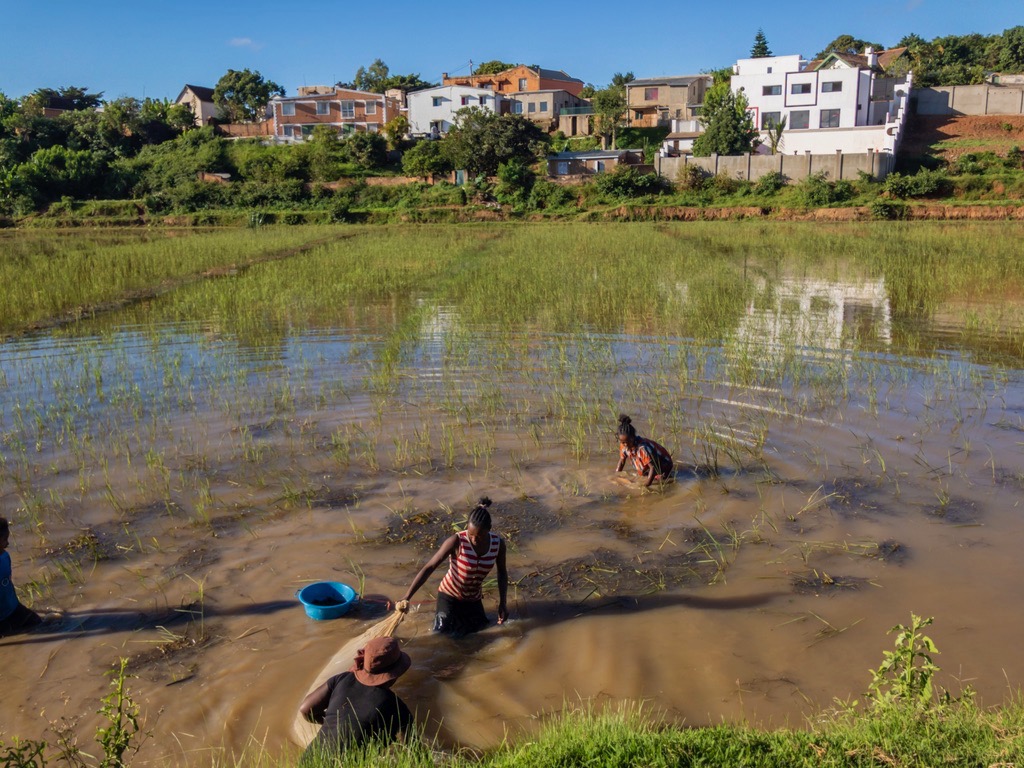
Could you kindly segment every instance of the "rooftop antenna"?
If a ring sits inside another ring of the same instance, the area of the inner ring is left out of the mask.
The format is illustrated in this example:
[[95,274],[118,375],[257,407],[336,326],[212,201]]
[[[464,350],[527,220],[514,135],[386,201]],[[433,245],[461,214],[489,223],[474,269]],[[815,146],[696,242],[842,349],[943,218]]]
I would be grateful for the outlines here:
[[473,70],[473,63],[472,59],[469,60],[469,64],[470,76],[474,75]]

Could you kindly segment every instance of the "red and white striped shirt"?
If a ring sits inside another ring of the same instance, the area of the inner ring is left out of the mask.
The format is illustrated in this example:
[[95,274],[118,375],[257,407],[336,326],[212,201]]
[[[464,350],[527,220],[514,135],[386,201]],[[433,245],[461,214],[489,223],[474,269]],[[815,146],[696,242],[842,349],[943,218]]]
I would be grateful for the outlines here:
[[493,532],[489,532],[489,547],[483,555],[477,555],[468,537],[468,531],[460,531],[457,535],[456,551],[450,556],[449,570],[438,587],[440,591],[458,600],[482,600],[482,582],[495,563],[501,546],[501,537]]

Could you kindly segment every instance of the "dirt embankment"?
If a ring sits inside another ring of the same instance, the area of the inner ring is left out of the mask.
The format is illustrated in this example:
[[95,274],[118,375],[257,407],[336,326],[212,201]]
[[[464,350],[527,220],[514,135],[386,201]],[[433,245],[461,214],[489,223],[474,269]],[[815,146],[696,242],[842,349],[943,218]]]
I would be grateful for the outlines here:
[[915,116],[911,118],[906,135],[900,147],[900,154],[907,157],[924,156],[952,163],[964,154],[976,152],[992,152],[1004,157],[1013,145],[1024,147],[1024,115],[990,115],[986,116]]

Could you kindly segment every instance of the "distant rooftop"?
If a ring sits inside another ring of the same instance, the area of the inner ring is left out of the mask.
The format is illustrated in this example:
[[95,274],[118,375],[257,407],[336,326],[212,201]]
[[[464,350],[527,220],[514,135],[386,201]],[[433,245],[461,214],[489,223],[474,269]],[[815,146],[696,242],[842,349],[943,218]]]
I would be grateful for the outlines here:
[[668,76],[669,77],[636,79],[626,84],[629,87],[639,86],[642,87],[654,85],[683,86],[687,86],[693,82],[700,79],[711,80],[711,75],[698,74],[696,75]]

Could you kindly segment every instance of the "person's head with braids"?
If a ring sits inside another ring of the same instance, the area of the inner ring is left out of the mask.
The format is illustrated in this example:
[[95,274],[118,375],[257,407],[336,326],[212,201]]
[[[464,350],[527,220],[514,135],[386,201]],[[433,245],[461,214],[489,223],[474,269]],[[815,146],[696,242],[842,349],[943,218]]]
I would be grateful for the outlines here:
[[482,546],[482,542],[488,537],[492,527],[492,521],[491,516],[488,510],[492,502],[488,497],[484,496],[479,501],[470,514],[468,520],[467,535],[471,543],[475,546]]
[[635,444],[637,440],[637,433],[635,428],[632,424],[631,419],[628,415],[621,414],[618,419],[618,426],[617,433],[620,443],[632,448]]

